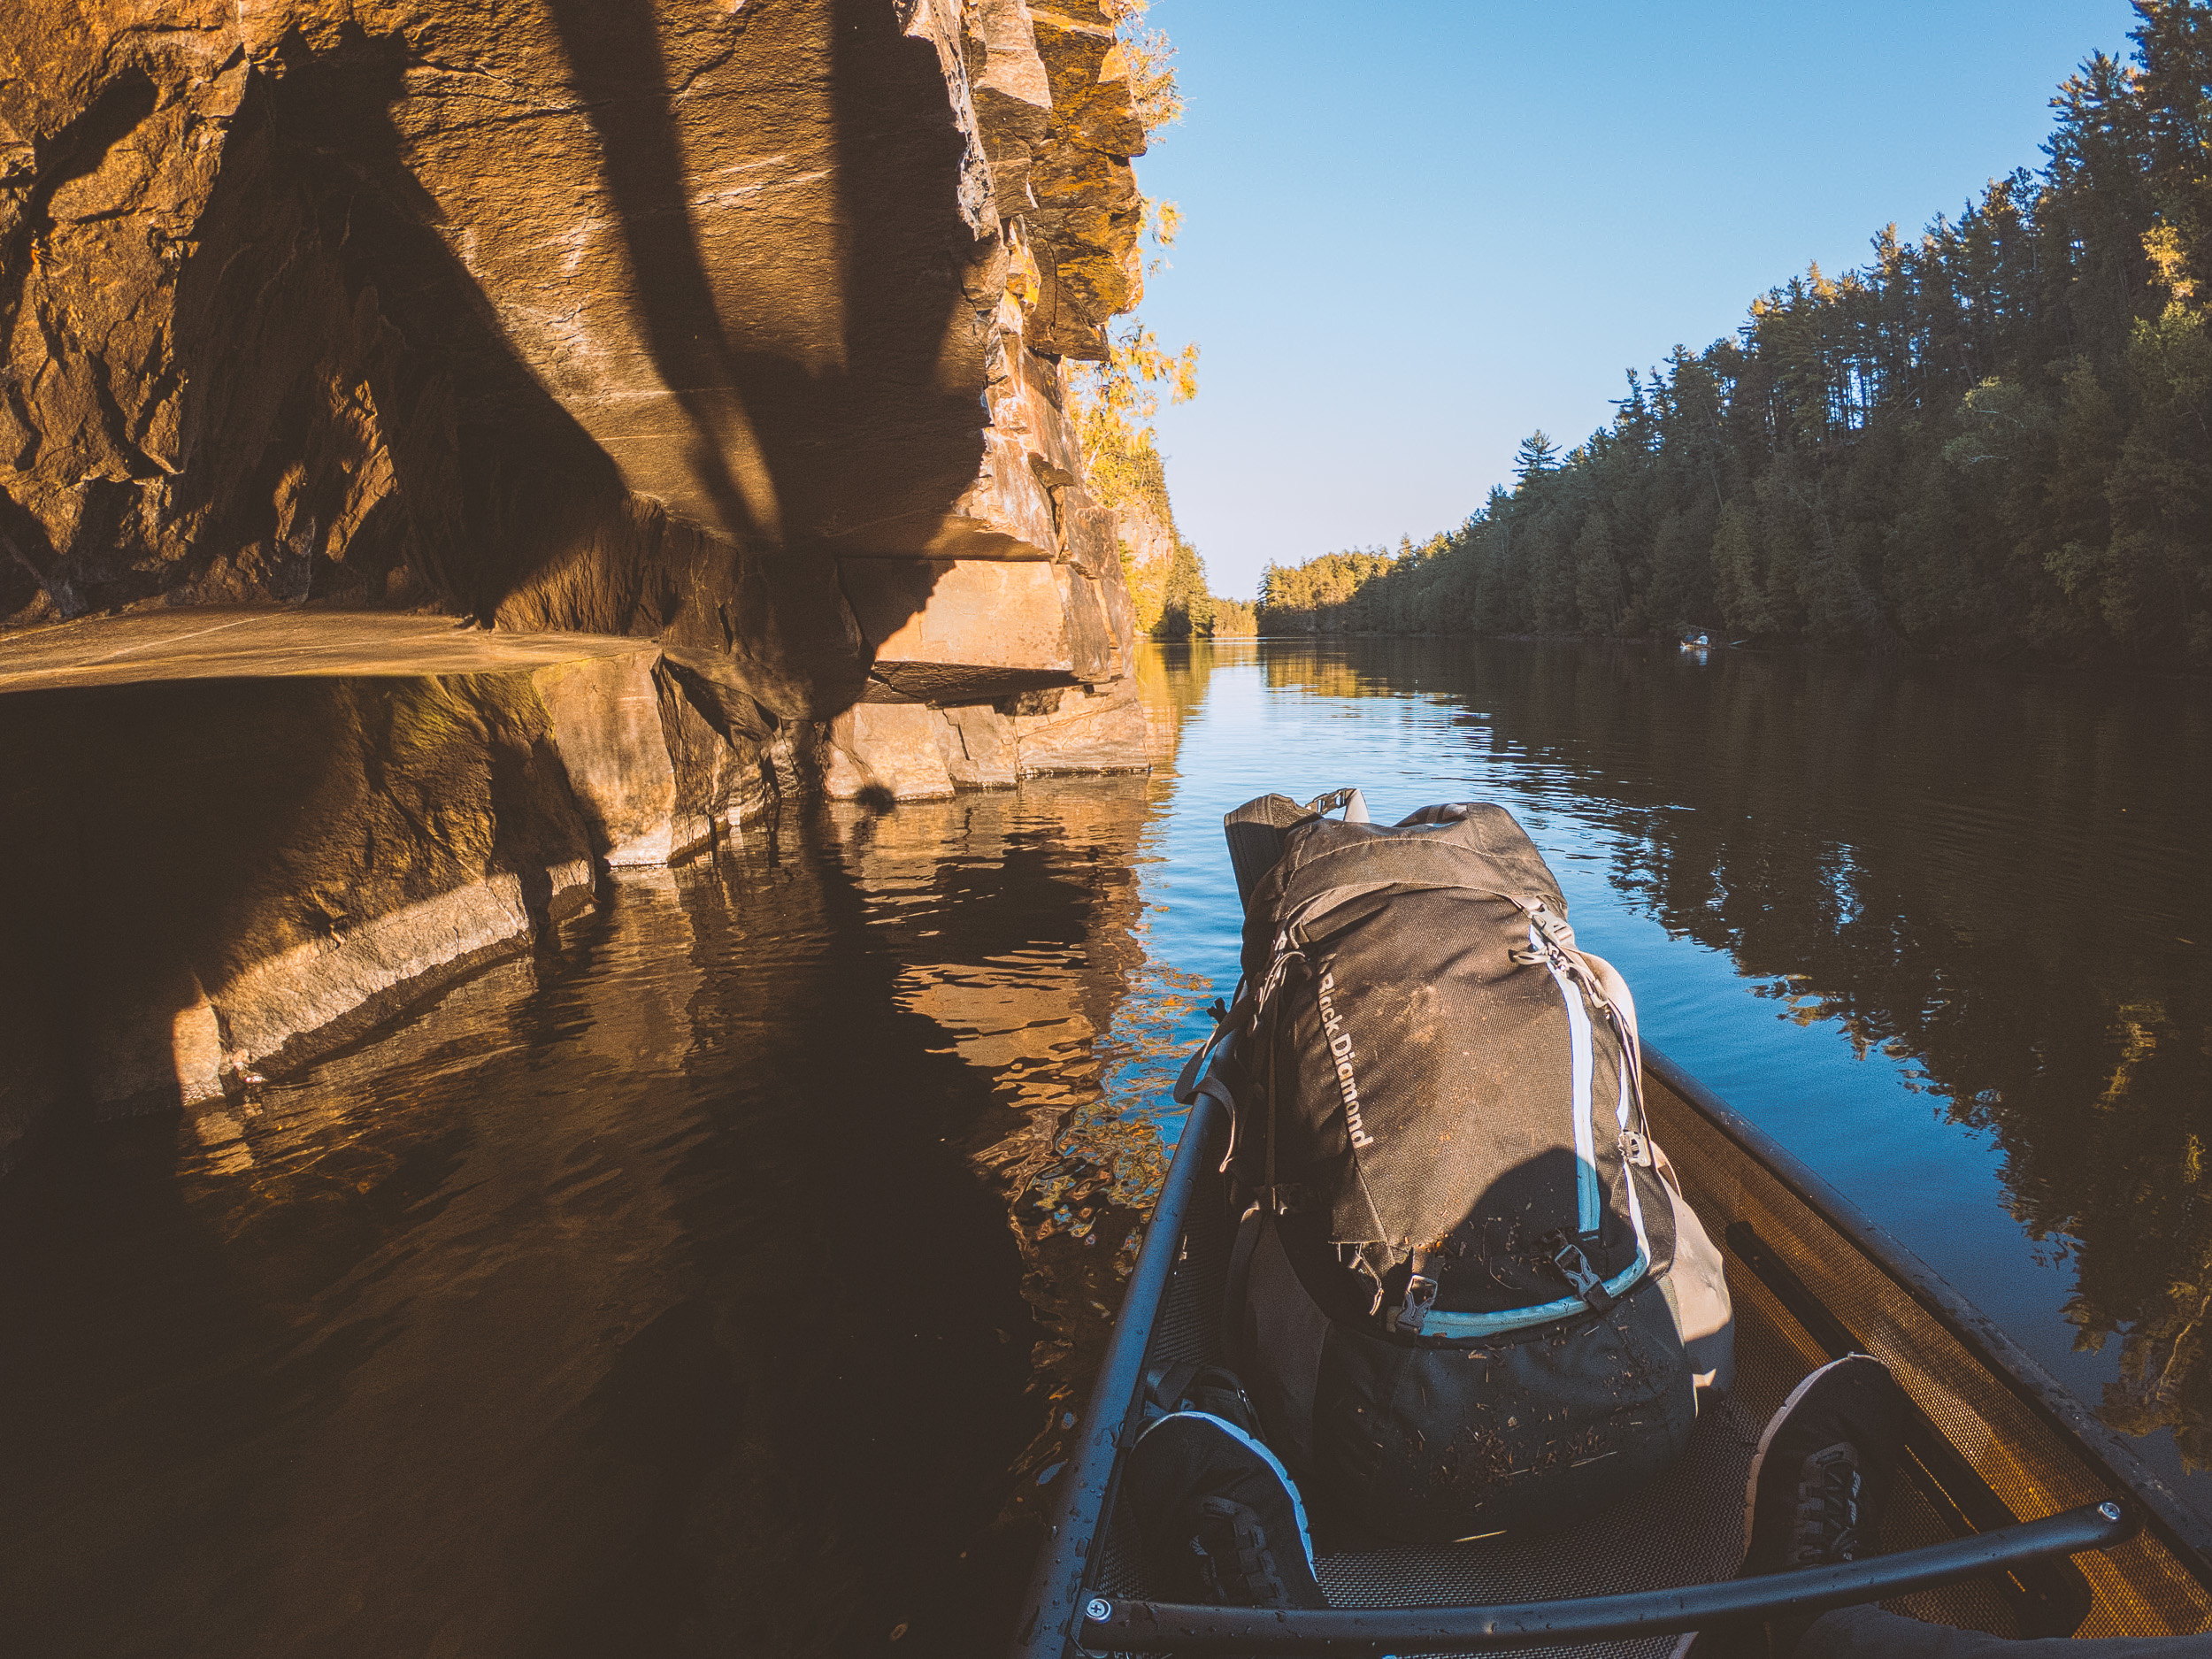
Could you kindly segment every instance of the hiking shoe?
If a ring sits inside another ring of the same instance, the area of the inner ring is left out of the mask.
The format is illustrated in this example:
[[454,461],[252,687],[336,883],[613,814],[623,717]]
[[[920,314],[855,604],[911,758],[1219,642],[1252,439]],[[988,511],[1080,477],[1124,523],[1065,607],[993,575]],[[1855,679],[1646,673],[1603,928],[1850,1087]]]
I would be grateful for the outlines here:
[[[1745,1555],[1738,1578],[1847,1562],[1876,1551],[1881,1521],[1901,1452],[1903,1396],[1886,1365],[1869,1356],[1855,1353],[1822,1366],[1802,1380],[1770,1420],[1760,1438],[1747,1482]],[[1786,1617],[1769,1621],[1763,1633],[1757,1625],[1683,1634],[1671,1651],[1670,1659],[1733,1659],[1733,1655],[1788,1655],[1811,1618]]]
[[1121,1492],[1141,1541],[1148,1586],[1155,1599],[1217,1605],[1318,1608],[1327,1605],[1316,1578],[1310,1534],[1301,1498],[1279,1461],[1263,1445],[1233,1424],[1205,1412],[1184,1410],[1163,1417],[1142,1432],[1125,1467]]
[[1849,1562],[1878,1548],[1880,1525],[1901,1454],[1903,1396],[1886,1365],[1868,1355],[1853,1354],[1820,1367],[1801,1381],[1768,1424],[1757,1446],[1747,1485],[1746,1553],[1740,1577]]

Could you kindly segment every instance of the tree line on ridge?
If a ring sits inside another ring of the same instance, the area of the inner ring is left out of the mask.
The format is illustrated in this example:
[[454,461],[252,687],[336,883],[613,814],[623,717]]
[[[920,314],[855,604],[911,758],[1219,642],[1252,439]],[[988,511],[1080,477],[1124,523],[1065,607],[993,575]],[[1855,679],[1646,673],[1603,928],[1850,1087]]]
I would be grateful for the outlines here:
[[1333,553],[1263,574],[1257,621],[1262,630],[1656,636],[1704,630],[1727,638],[1855,649],[2111,658],[2202,667],[2212,662],[2212,0],[2137,0],[2131,62],[2094,53],[2059,89],[2047,165],[1996,180],[1955,220],[1939,217],[1916,242],[1885,229],[1866,267],[1831,279],[1817,267],[1756,299],[1738,333],[1642,375],[1632,371],[1615,419],[1564,454],[1540,431],[1520,445],[1512,488],[1500,488],[1458,528],[1396,549]]

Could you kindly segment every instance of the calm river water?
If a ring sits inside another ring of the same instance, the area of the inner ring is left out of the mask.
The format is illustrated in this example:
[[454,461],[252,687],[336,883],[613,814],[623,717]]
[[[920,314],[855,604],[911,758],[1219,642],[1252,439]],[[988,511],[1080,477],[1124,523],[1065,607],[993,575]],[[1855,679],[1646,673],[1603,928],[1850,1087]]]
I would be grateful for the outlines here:
[[1155,649],[1147,686],[1179,734],[1175,762],[1149,777],[1056,780],[878,815],[836,806],[786,817],[710,859],[613,887],[554,948],[488,969],[382,1036],[258,1092],[242,1133],[149,1119],[52,1146],[0,1187],[0,1602],[20,1652],[119,1655],[978,1654],[996,1647],[1175,1119],[1161,1086],[1233,979],[1237,910],[1218,817],[1248,795],[1363,784],[1379,818],[1444,799],[1493,798],[1518,814],[1562,876],[1580,937],[1632,979],[1647,1035],[1907,1240],[2212,1509],[2212,1169],[2211,691],[2197,684],[1586,646],[1367,642]]

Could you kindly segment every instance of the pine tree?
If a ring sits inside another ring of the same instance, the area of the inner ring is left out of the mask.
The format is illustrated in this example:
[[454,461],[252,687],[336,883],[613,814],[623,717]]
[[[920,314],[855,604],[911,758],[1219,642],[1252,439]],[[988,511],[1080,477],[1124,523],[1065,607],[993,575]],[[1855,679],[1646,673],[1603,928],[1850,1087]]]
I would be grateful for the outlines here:
[[1739,503],[1730,503],[1718,513],[1710,555],[1723,622],[1732,634],[1770,635],[1778,630],[1778,619],[1769,598],[1752,516]]
[[1514,465],[1516,477],[1523,487],[1558,470],[1558,446],[1540,428],[1522,441],[1517,449]]

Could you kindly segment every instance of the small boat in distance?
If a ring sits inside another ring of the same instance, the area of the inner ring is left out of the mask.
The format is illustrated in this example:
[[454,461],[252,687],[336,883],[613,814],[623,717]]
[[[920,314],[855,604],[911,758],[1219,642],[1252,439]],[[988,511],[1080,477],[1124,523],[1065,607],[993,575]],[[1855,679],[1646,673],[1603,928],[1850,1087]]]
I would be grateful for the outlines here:
[[1709,649],[1711,642],[1708,634],[1701,632],[1686,635],[1680,641],[1680,648],[1686,651],[1702,651]]
[[[1359,1652],[1407,1655],[1567,1647],[1663,1659],[1678,1632],[1795,1611],[1879,1601],[1925,1620],[2019,1637],[2178,1635],[2212,1631],[2212,1525],[2192,1510],[2133,1450],[1955,1289],[1761,1130],[1646,1044],[1642,1061],[1647,1116],[1707,1229],[1722,1248],[1735,1311],[1736,1386],[1702,1412],[1678,1465],[1570,1527],[1431,1547],[1324,1537],[1317,1570],[1328,1608],[1259,1609],[1170,1603],[1151,1594],[1133,1521],[1116,1504],[1121,1459],[1147,1421],[1147,1377],[1181,1362],[1225,1364],[1225,1292],[1237,1217],[1224,1163],[1230,1114],[1188,1068],[1175,1094],[1188,1114],[1054,1500],[1054,1521],[1016,1624],[1014,1659],[1072,1659],[1078,1653],[1287,1655]],[[1761,1427],[1801,1378],[1847,1352],[1870,1353],[1888,1364],[1909,1400],[1903,1466],[1876,1554],[1839,1565],[1740,1579],[1745,1480]]]

